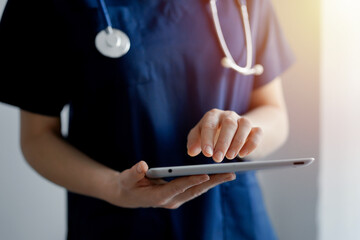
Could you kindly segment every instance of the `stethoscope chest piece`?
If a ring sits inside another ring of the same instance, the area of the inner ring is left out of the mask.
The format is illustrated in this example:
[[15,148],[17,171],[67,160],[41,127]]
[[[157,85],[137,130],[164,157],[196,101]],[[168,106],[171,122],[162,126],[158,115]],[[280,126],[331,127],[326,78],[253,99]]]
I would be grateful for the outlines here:
[[95,43],[96,47],[100,53],[107,57],[114,58],[118,58],[124,55],[129,51],[130,47],[130,41],[127,35],[123,32],[117,29],[116,29],[109,27],[98,33],[95,39]]

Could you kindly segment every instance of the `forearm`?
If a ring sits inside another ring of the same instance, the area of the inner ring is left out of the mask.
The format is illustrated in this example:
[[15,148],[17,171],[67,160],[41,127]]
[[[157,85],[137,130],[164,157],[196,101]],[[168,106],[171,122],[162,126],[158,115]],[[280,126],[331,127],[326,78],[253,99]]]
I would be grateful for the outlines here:
[[268,105],[265,105],[254,108],[242,116],[247,118],[251,121],[254,126],[260,127],[263,131],[263,137],[259,145],[249,156],[249,158],[256,159],[264,157],[277,149],[286,141],[288,134],[288,119],[286,111],[284,108]]
[[109,198],[109,188],[111,188],[113,179],[118,179],[113,176],[119,173],[91,159],[87,156],[73,147],[61,138],[62,137],[52,132],[46,132],[28,139],[22,139],[22,148],[24,156],[30,165],[40,174],[47,179],[73,192],[90,196],[106,200]]

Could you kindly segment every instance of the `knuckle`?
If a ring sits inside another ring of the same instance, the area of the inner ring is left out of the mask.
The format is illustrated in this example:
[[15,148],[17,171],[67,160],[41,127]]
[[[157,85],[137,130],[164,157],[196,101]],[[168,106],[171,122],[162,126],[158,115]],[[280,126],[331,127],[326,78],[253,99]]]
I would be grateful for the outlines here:
[[199,192],[200,191],[194,190],[193,189],[189,191],[189,198],[192,199],[198,196],[199,196]]
[[215,109],[213,109],[209,111],[204,114],[203,119],[212,118],[214,118],[219,115],[219,110],[214,108]]
[[162,197],[158,197],[153,201],[152,205],[156,207],[160,207],[166,205],[167,203],[167,199],[166,199]]
[[205,129],[216,130],[218,126],[217,125],[214,121],[206,121],[203,123],[203,127],[202,125],[203,129]]
[[178,208],[182,205],[178,203],[171,203],[164,206],[164,208],[168,209],[172,209],[173,210]]
[[185,192],[186,189],[178,184],[177,184],[173,186],[173,192],[176,194],[180,194],[184,192]]
[[219,147],[221,148],[222,146],[226,146],[230,145],[230,140],[226,138],[219,138],[216,143],[216,145],[219,149]]
[[236,178],[235,174],[231,174],[233,175],[228,175],[222,179],[221,183],[223,183],[235,180]]
[[244,139],[240,138],[237,138],[237,137],[233,139],[232,144],[234,146],[237,148],[238,147],[244,145],[245,142]]
[[253,130],[254,134],[258,135],[258,136],[262,137],[264,133],[263,134],[263,129],[259,127],[254,127]]
[[207,189],[203,189],[203,190],[198,196],[202,195],[206,193],[211,189],[209,188],[205,188]]
[[249,145],[254,145],[255,144],[256,145],[257,140],[258,142],[258,137],[257,137],[253,135],[249,138],[248,137],[246,144]]
[[200,190],[195,190],[190,193],[191,197],[191,198],[195,198],[198,197],[207,191],[209,189],[198,189]]
[[223,122],[222,121],[223,125],[225,125],[230,126],[234,128],[236,127],[236,129],[238,124],[237,121],[234,117],[229,116],[225,116],[227,117],[224,117]]
[[213,114],[217,114],[220,110],[216,108],[214,108],[209,111],[206,113]]
[[204,119],[213,118],[217,115],[218,111],[217,109],[213,109],[205,113],[204,118],[203,116]]
[[256,145],[258,145],[261,140],[263,136],[263,133],[261,129],[260,128],[256,128],[256,129],[257,130],[253,129],[253,133],[251,138],[250,141],[254,143]]
[[226,116],[228,116],[235,119],[239,118],[239,115],[234,111],[227,111],[225,112]]
[[252,125],[250,121],[251,120],[246,119],[248,118],[241,117],[240,119],[239,117],[238,124],[241,125],[243,127],[245,127],[250,128]]
[[190,178],[191,179],[183,180],[182,180],[178,182],[172,187],[173,189],[173,193],[178,194],[184,193],[188,188],[194,184],[195,180],[194,180]]
[[[201,179],[197,176],[191,176],[190,179],[188,186],[189,187],[195,186],[201,184],[203,181],[201,177]],[[192,188],[188,189],[186,190],[188,191]]]
[[252,139],[248,141],[246,147],[248,150],[248,151],[252,151],[254,149],[260,144],[257,143],[259,142],[254,139]]
[[160,200],[156,202],[155,205],[155,206],[160,207],[165,206],[166,205],[166,201],[162,200]]

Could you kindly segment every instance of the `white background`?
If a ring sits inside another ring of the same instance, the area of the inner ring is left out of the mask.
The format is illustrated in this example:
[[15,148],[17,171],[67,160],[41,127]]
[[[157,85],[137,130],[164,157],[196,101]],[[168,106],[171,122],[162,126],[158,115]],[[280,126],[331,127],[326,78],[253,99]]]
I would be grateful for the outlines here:
[[319,226],[319,235],[321,240],[334,239],[360,239],[360,176],[359,172],[360,166],[360,143],[359,139],[360,133],[360,70],[359,66],[360,62],[360,2],[351,0],[323,0],[323,14],[321,64],[322,68],[321,75],[321,154],[320,183],[321,189],[319,197],[319,212],[318,216]]

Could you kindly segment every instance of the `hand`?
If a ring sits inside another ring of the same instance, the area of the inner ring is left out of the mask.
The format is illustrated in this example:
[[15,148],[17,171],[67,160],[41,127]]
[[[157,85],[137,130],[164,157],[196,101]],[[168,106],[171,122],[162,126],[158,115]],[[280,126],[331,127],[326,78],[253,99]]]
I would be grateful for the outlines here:
[[259,144],[262,138],[263,133],[261,128],[252,126],[251,122],[247,118],[239,116],[238,114],[232,111],[225,111],[217,109],[213,109],[205,114],[199,122],[190,132],[188,136],[188,144],[187,142],[188,154],[191,156],[196,156],[201,152],[208,157],[213,157],[214,161],[221,162],[225,156],[229,159],[233,159],[238,155],[244,157],[251,153]]
[[111,192],[113,192],[111,199],[108,199],[108,202],[121,207],[133,208],[144,207],[158,207],[170,209],[175,209],[177,208],[186,202],[199,196],[219,184],[236,179],[235,178],[235,174],[231,173],[210,175],[199,175],[183,177],[167,182],[161,179],[149,179],[144,176],[148,170],[148,166],[143,160],[132,167],[118,174],[115,179]]

